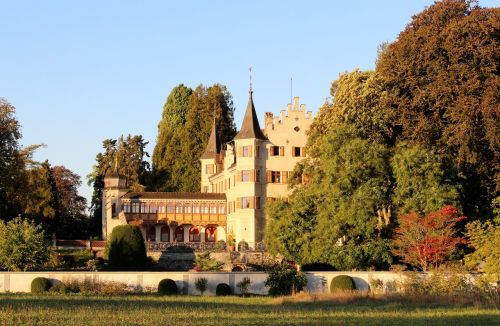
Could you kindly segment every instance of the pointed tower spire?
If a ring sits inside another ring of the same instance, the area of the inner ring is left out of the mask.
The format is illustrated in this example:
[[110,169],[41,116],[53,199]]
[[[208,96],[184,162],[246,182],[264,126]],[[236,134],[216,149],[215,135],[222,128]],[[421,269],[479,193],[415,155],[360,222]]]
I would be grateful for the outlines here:
[[221,146],[217,131],[216,120],[216,116],[215,105],[214,107],[213,120],[213,124],[210,136],[205,151],[201,157],[201,159],[206,159],[215,158],[218,153],[219,155],[221,148]]
[[253,92],[251,80],[251,67],[250,70],[250,76],[249,99],[246,111],[241,128],[237,135],[236,135],[234,139],[249,139],[253,138],[263,140],[267,140],[267,137],[265,136],[260,128],[259,122],[255,111],[255,107],[253,101]]

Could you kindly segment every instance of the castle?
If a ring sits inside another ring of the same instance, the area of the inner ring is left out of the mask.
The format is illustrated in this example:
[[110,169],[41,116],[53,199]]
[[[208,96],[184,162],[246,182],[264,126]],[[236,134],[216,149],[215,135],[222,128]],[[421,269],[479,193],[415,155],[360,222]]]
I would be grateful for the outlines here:
[[104,183],[102,219],[104,240],[108,237],[115,226],[125,224],[137,225],[141,230],[145,239],[151,243],[163,244],[164,248],[181,243],[190,246],[201,246],[206,247],[220,240],[227,241],[228,236],[234,239],[236,244],[242,243],[250,249],[256,249],[262,244],[265,225],[265,204],[275,199],[287,197],[290,191],[287,185],[287,180],[296,163],[305,156],[304,149],[307,139],[306,132],[312,122],[312,112],[307,112],[304,104],[300,105],[298,96],[276,117],[273,113],[265,112],[264,129],[260,129],[250,88],[248,103],[240,131],[230,143],[220,144],[214,119],[208,144],[201,158],[201,191],[197,193],[155,192],[132,192],[127,189],[125,177],[116,173],[106,174]]

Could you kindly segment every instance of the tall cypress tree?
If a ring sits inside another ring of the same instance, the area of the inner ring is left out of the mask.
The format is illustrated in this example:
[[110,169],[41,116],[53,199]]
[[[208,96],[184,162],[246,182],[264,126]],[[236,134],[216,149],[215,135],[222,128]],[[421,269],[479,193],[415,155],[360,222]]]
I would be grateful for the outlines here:
[[223,143],[231,140],[236,133],[234,121],[234,108],[231,94],[224,85],[217,84],[207,87],[200,85],[190,93],[186,111],[184,111],[185,96],[180,96],[187,94],[188,90],[184,85],[180,85],[173,89],[165,105],[163,118],[159,125],[159,131],[157,143],[153,157],[154,179],[151,183],[151,189],[165,191],[179,191],[196,192],[200,190],[200,164],[199,159],[205,148],[208,140],[213,121],[213,117],[215,112],[219,136]]

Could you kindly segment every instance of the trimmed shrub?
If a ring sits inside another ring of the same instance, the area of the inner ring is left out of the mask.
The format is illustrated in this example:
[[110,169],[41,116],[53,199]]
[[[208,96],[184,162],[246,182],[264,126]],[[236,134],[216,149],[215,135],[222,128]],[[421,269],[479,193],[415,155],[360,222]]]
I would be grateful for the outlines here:
[[249,289],[248,289],[251,283],[251,282],[250,278],[246,277],[244,277],[241,281],[236,284],[237,288],[239,289],[242,296],[247,296],[249,291]]
[[147,261],[146,250],[143,237],[141,232],[137,227],[130,225],[121,225],[113,228],[112,232],[108,241],[106,250],[109,260],[109,267],[113,270],[144,270],[147,265]]
[[231,295],[231,289],[229,285],[225,283],[219,283],[216,288],[216,295],[219,296],[224,296]]
[[330,285],[330,292],[333,293],[347,291],[352,291],[356,289],[354,281],[350,276],[344,275],[340,275],[333,278]]
[[266,279],[265,284],[269,289],[269,295],[276,296],[285,295],[289,295],[295,292],[301,291],[307,283],[307,280],[304,273],[298,271],[289,264],[285,263],[278,266],[271,271]]
[[49,280],[49,279],[42,277],[38,277],[34,279],[33,279],[31,283],[31,293],[41,293],[49,291],[51,284]]
[[159,282],[158,289],[158,293],[164,295],[174,295],[178,293],[178,290],[176,282],[171,279],[164,279]]
[[198,291],[200,291],[201,295],[206,291],[208,283],[208,280],[205,278],[197,278],[195,282],[195,286]]

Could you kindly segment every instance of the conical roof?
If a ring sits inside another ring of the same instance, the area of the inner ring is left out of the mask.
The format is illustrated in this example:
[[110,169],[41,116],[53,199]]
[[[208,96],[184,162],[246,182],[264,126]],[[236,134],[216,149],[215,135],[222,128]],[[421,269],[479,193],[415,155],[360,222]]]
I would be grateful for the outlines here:
[[221,147],[220,141],[218,137],[215,118],[215,110],[214,113],[214,117],[213,124],[209,140],[206,147],[205,151],[201,157],[201,159],[212,159],[216,157],[216,155],[220,153]]
[[249,95],[249,99],[246,111],[241,128],[237,135],[236,135],[234,139],[254,139],[267,140],[267,137],[265,136],[260,128],[254,105],[252,95],[254,91],[250,90]]

